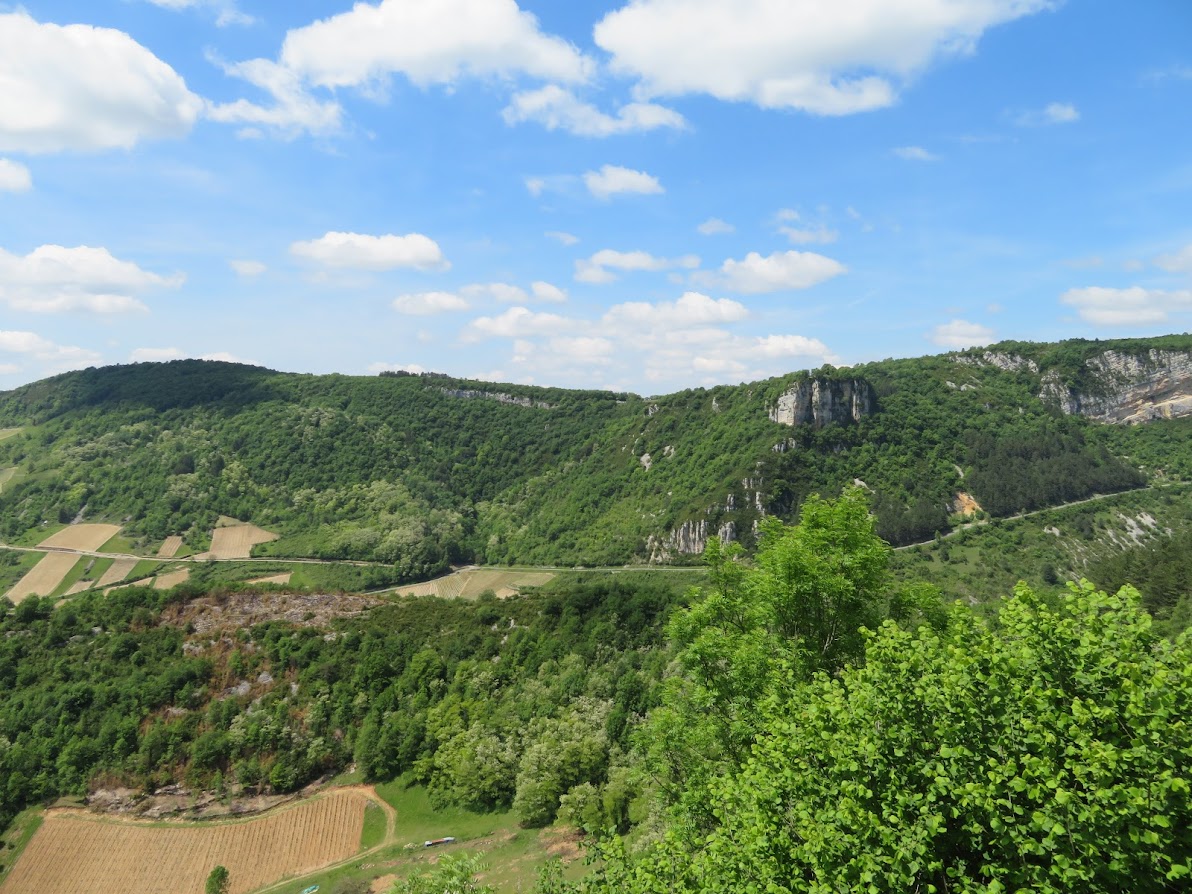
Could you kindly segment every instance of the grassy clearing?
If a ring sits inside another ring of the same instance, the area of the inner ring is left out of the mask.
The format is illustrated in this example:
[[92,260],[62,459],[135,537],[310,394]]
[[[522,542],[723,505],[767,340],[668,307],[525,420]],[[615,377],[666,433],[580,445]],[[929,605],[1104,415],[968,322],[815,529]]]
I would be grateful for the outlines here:
[[136,542],[130,538],[122,534],[116,534],[103,543],[96,551],[107,553],[130,554],[134,553],[137,548]]
[[18,470],[15,466],[7,468],[0,469],[0,493],[3,493],[4,486],[15,477]]
[[43,814],[41,808],[29,808],[19,814],[0,838],[0,887],[2,887],[9,872],[43,821]]
[[163,563],[155,560],[143,560],[136,563],[132,570],[127,576],[128,579],[135,580],[139,580],[146,577],[154,576],[158,571],[162,567]]
[[382,809],[374,803],[369,803],[365,810],[364,821],[362,829],[360,845],[361,849],[368,849],[377,846],[383,842],[386,830],[386,816]]
[[19,434],[23,429],[18,427],[16,428],[0,428],[0,441],[1,441]]
[[0,550],[0,594],[6,593],[39,562],[43,554],[8,550]]

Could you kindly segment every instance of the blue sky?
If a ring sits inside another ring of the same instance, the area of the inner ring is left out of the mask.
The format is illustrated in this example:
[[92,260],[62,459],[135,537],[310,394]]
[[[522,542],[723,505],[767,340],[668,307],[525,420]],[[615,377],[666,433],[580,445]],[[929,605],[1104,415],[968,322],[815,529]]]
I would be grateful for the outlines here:
[[233,0],[92,0],[0,4],[0,389],[80,366],[187,357],[235,359],[290,371],[366,374],[398,367],[503,381],[661,393],[685,387],[746,381],[801,368],[924,354],[997,340],[1145,335],[1187,330],[1192,306],[1192,5],[1184,0],[830,0],[639,0],[633,1],[375,0],[371,3]]

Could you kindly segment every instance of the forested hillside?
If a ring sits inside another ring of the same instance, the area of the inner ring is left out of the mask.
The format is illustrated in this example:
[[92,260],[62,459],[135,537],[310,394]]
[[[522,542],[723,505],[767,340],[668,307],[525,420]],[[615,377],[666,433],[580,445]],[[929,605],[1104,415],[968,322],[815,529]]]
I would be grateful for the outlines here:
[[[458,381],[435,375],[359,377],[295,375],[224,363],[188,361],[83,370],[0,394],[0,427],[22,430],[0,442],[0,467],[9,479],[0,493],[0,535],[12,541],[41,526],[85,518],[123,523],[127,534],[147,549],[170,535],[183,535],[192,551],[202,550],[219,515],[251,521],[281,535],[279,540],[256,547],[258,554],[366,559],[393,564],[410,579],[427,576],[455,562],[587,564],[693,560],[713,534],[752,545],[761,518],[794,519],[809,493],[833,494],[857,480],[870,495],[880,534],[895,544],[927,539],[957,523],[958,494],[968,494],[983,511],[997,517],[1142,485],[1150,475],[1183,476],[1188,470],[1181,423],[1161,420],[1130,429],[1063,412],[1066,395],[1112,394],[1122,383],[1089,365],[1110,353],[1141,357],[1192,350],[1192,338],[1176,336],[1126,342],[1066,342],[1059,345],[1004,344],[992,350],[806,372],[754,384],[691,390],[657,398]],[[779,402],[813,390],[826,409],[824,420],[792,424],[776,421]],[[844,419],[828,398],[844,384],[867,395],[864,410]]]

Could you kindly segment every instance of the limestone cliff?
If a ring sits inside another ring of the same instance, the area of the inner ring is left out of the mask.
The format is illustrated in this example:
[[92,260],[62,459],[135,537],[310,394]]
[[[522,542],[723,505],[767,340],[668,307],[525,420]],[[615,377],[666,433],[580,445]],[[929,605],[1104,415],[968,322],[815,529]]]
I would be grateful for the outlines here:
[[873,412],[876,403],[872,386],[864,379],[837,380],[810,378],[797,383],[779,397],[777,403],[769,410],[769,416],[772,421],[791,426],[809,424],[817,428],[821,428],[831,423],[844,424],[857,421]]
[[555,405],[542,401],[536,400],[526,397],[519,397],[503,392],[493,392],[480,390],[464,389],[441,388],[442,393],[449,397],[464,399],[478,399],[491,400],[501,403],[539,409],[553,409]]
[[1086,361],[1080,381],[1090,383],[1081,387],[1068,386],[1056,370],[1043,374],[1039,398],[1054,403],[1066,414],[1077,414],[1111,423],[1139,423],[1157,419],[1192,415],[1192,352],[1153,350],[1138,354],[1106,351]]

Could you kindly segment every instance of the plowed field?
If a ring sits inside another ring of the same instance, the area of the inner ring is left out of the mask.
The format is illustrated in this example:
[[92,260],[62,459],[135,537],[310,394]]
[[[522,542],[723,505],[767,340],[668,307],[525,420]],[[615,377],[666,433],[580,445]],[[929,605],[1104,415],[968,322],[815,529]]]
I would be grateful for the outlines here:
[[213,558],[225,559],[246,558],[250,556],[252,545],[277,539],[277,535],[251,524],[236,523],[231,525],[215,528],[212,533],[212,545],[208,555]]
[[169,589],[184,582],[189,578],[190,572],[188,569],[183,569],[157,576],[154,580],[154,588],[160,590]]
[[397,588],[399,595],[419,596],[432,595],[444,598],[476,599],[485,589],[492,589],[498,597],[504,598],[516,593],[524,586],[542,586],[555,577],[554,573],[476,569],[467,569],[427,582]]
[[1,894],[203,894],[206,878],[217,864],[229,870],[230,894],[242,894],[286,878],[302,875],[352,856],[359,848],[367,798],[358,791],[339,791],[246,821],[196,825],[162,825],[102,818],[80,811],[50,811],[0,890]]
[[107,587],[117,583],[125,579],[132,571],[139,560],[133,559],[115,559],[97,582],[96,587]]
[[160,547],[157,554],[157,558],[173,558],[181,547],[183,542],[181,536],[176,535],[165,538]]
[[79,560],[78,555],[71,553],[48,553],[7,593],[8,598],[16,604],[31,595],[48,596],[54,591]]
[[95,551],[120,531],[120,526],[105,524],[79,524],[67,526],[48,537],[38,545],[42,547],[53,547],[89,551]]

